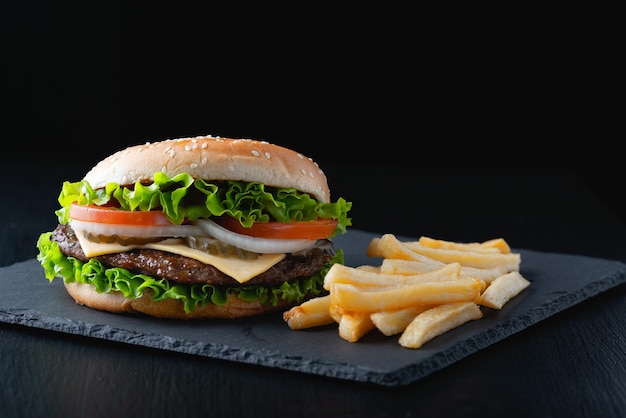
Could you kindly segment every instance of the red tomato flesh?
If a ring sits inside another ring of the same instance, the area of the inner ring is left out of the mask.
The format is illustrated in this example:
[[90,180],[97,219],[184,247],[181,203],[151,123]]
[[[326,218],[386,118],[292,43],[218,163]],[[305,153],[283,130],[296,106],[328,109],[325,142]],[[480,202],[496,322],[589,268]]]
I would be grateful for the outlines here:
[[150,211],[146,212],[138,211],[128,211],[110,207],[93,205],[83,206],[73,203],[70,207],[70,218],[81,221],[107,224],[128,225],[154,226],[159,225],[171,225],[171,223],[162,211]]
[[287,239],[324,239],[329,237],[336,228],[338,221],[331,219],[323,219],[311,221],[302,221],[285,223],[279,222],[254,223],[249,229],[241,225],[238,220],[226,216],[216,219],[216,222],[225,228],[237,233],[244,235],[262,238]]
[[[284,223],[278,222],[255,223],[249,228],[243,227],[237,220],[226,216],[216,219],[216,222],[227,229],[240,234],[254,237],[280,239],[324,239],[330,237],[339,222],[331,219],[323,219],[312,221],[304,221]],[[84,206],[73,203],[70,207],[70,218],[80,221],[108,224],[121,225],[153,226],[172,225],[162,211],[128,211],[112,207],[92,205]]]

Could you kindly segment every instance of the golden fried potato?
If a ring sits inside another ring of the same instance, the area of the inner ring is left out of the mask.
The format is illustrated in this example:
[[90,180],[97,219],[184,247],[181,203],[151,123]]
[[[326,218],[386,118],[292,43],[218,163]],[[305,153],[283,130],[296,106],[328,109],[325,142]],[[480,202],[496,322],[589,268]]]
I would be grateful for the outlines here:
[[478,305],[472,302],[460,302],[443,304],[430,309],[416,316],[401,335],[399,339],[399,344],[404,347],[413,349],[420,348],[422,345],[436,337],[469,321],[482,318],[483,314]]

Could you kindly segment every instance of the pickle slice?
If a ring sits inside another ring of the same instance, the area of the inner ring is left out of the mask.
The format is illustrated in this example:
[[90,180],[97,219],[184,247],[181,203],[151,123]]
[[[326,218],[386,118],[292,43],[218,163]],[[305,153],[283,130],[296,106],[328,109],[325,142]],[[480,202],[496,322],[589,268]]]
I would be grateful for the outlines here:
[[246,260],[253,260],[258,258],[259,254],[254,252],[248,251],[229,244],[225,243],[214,238],[202,236],[190,236],[185,238],[187,245],[191,248],[209,253],[213,255],[234,256]]
[[162,241],[165,237],[143,237],[121,236],[116,234],[110,235],[96,234],[89,232],[85,231],[83,235],[86,239],[92,242],[99,243],[115,243],[126,246],[135,245],[142,245],[147,244],[153,242],[157,242]]

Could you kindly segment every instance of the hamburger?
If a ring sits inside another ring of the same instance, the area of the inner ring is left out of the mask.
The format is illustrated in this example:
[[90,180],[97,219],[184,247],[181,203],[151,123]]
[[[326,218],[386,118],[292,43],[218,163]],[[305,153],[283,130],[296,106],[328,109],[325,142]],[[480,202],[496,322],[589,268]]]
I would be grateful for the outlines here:
[[53,231],[41,233],[37,242],[38,258],[49,282],[61,277],[68,293],[77,303],[94,309],[116,313],[139,313],[161,318],[241,318],[282,311],[324,293],[322,278],[333,263],[343,263],[343,251],[334,248],[332,237],[345,233],[352,220],[347,216],[352,204],[341,198],[331,202],[326,176],[315,161],[291,149],[259,140],[202,136],[166,140],[127,147],[101,160],[78,182],[65,181],[59,194],[58,225]]

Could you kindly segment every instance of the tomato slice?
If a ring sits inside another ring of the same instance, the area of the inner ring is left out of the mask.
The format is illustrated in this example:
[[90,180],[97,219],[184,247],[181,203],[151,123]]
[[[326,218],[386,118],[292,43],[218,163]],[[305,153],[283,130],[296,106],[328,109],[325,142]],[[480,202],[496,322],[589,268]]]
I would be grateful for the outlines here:
[[[254,237],[280,239],[321,239],[328,238],[336,228],[338,221],[331,219],[323,219],[311,221],[302,221],[285,223],[277,222],[255,223],[249,228],[245,228],[236,219],[224,216],[215,221],[226,229],[240,234]],[[103,224],[149,226],[163,226],[172,224],[162,211],[128,211],[112,207],[92,205],[83,206],[73,203],[70,207],[70,218],[80,221],[91,222]]]
[[73,203],[70,205],[70,218],[81,221],[107,224],[128,225],[153,226],[160,225],[171,225],[171,223],[162,211],[130,211],[122,210],[118,208],[93,205],[83,206]]
[[338,221],[331,219],[323,219],[311,221],[301,221],[285,223],[279,222],[254,223],[250,228],[243,227],[238,220],[227,216],[223,216],[215,221],[225,228],[237,233],[254,237],[280,239],[321,239],[328,238],[336,228]]

